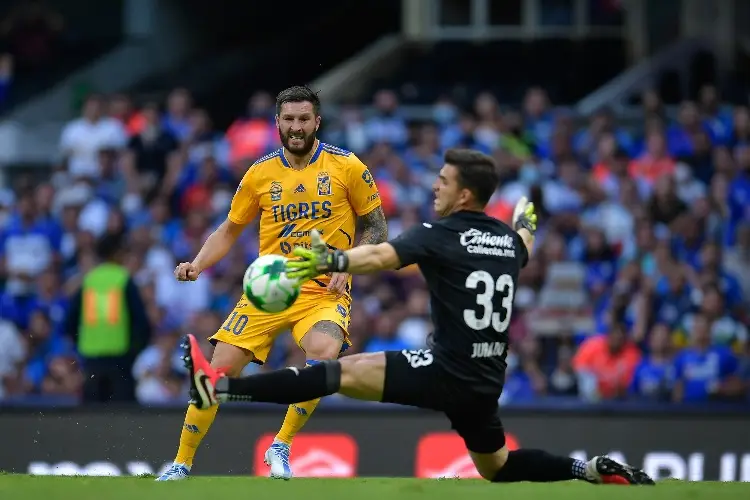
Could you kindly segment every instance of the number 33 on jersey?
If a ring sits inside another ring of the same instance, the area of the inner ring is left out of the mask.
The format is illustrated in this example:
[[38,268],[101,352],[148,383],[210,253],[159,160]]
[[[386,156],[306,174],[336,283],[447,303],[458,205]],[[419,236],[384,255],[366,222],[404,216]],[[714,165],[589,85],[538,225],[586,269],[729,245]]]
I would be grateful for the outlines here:
[[[232,222],[238,224],[249,224],[260,212],[259,254],[290,254],[295,246],[311,247],[310,234],[313,228],[319,230],[328,245],[340,249],[350,249],[354,245],[356,221],[357,217],[365,215],[381,205],[378,189],[369,170],[354,154],[323,142],[319,142],[306,168],[299,170],[293,169],[285,157],[282,148],[258,160],[246,172],[233,198],[228,218]],[[321,277],[304,285],[303,289],[319,289],[327,284],[328,277]]]

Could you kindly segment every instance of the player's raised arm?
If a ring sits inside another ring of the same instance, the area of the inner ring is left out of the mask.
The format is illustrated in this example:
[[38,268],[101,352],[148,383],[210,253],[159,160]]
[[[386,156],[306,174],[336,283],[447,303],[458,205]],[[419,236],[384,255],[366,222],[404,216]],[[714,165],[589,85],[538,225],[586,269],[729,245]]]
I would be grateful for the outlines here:
[[517,203],[514,210],[512,221],[513,227],[521,238],[530,257],[533,249],[537,224],[537,218],[533,203],[528,202],[527,197],[522,197]]
[[175,277],[181,281],[195,281],[204,270],[213,266],[226,256],[246,226],[254,219],[258,212],[258,200],[252,187],[248,169],[234,196],[229,213],[226,220],[208,237],[198,254],[191,263],[180,263],[175,270]]
[[204,270],[213,266],[226,256],[246,226],[247,225],[235,223],[227,218],[206,240],[201,249],[191,264],[195,273],[199,274]]

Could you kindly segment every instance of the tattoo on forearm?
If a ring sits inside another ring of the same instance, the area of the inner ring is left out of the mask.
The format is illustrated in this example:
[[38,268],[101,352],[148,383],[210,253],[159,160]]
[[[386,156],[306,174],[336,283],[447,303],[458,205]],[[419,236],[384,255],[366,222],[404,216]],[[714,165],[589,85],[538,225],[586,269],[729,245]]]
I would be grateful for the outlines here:
[[387,241],[387,231],[388,233],[387,222],[381,206],[358,219],[361,226],[362,233],[359,244],[361,245],[372,244],[377,244]]

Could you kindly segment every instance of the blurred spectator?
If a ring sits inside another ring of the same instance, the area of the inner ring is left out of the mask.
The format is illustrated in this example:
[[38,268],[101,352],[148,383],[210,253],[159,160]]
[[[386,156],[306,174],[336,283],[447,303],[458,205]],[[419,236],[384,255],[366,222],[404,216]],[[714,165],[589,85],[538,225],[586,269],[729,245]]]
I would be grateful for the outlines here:
[[723,346],[712,346],[711,341],[711,322],[707,317],[701,314],[696,314],[692,323],[692,329],[689,333],[691,342],[689,347],[685,348],[676,358],[674,362],[675,384],[673,395],[673,401],[700,402],[705,402],[712,399],[733,399],[741,396],[743,388],[741,381],[737,375],[738,367],[738,360],[729,347]]
[[66,160],[69,174],[74,177],[99,178],[100,174],[97,155],[103,149],[114,149],[118,150],[124,147],[127,141],[127,133],[120,122],[104,115],[104,97],[96,95],[92,95],[85,100],[81,117],[68,123],[63,130],[60,144],[61,150]]
[[727,143],[732,149],[736,149],[737,147],[750,145],[750,108],[747,106],[739,106],[734,109],[733,120],[729,128],[731,132],[729,137]]
[[152,189],[163,181],[166,174],[167,156],[178,148],[179,144],[174,134],[165,127],[159,117],[159,106],[155,103],[149,103],[142,109],[143,124],[139,131],[131,137],[127,145],[129,153],[126,157],[126,169],[131,183],[142,184]]
[[746,300],[750,295],[750,222],[737,227],[737,241],[735,246],[724,250],[723,259],[723,263],[726,270],[737,277],[742,291],[742,295]]
[[400,149],[406,146],[408,139],[408,133],[405,120],[398,114],[398,98],[394,92],[387,90],[381,90],[375,96],[374,101],[375,115],[366,120],[365,127],[368,139],[371,144],[384,143]]
[[669,226],[673,222],[681,215],[687,211],[687,206],[677,195],[675,179],[670,175],[662,175],[656,179],[653,194],[649,202],[649,216],[652,221]]
[[610,110],[606,109],[599,111],[591,118],[589,128],[581,131],[577,133],[574,139],[574,147],[577,154],[592,164],[595,164],[602,159],[599,157],[601,141],[606,137],[612,140],[611,152],[620,149],[626,151],[632,151],[633,146],[631,136],[623,129],[616,128],[614,116]]
[[230,147],[229,158],[230,163],[238,172],[242,170],[242,165],[252,161],[270,152],[280,146],[277,130],[274,121],[275,113],[274,102],[268,92],[260,92],[253,95],[248,103],[247,113],[233,122],[225,134]]
[[205,109],[193,109],[190,114],[189,120],[190,124],[190,132],[184,141],[184,145],[187,149],[187,153],[188,161],[194,164],[199,163],[208,158],[215,158],[221,165],[229,165],[229,152],[228,147],[224,142],[223,135],[215,130],[212,122]]
[[150,338],[150,324],[146,314],[146,308],[139,292],[129,273],[122,265],[124,254],[124,242],[120,234],[112,234],[102,238],[98,245],[98,254],[102,262],[84,275],[82,287],[73,298],[66,322],[66,334],[76,342],[78,352],[83,360],[85,376],[84,402],[130,401],[134,399],[134,384],[131,374],[131,367],[137,354],[147,345]]
[[119,94],[111,97],[109,101],[108,113],[109,117],[118,120],[125,129],[128,135],[131,136],[138,134],[143,128],[145,124],[144,114],[135,108],[132,101],[129,96],[123,94]]
[[641,96],[642,109],[644,114],[644,122],[649,122],[653,120],[662,121],[665,117],[666,112],[663,100],[662,100],[660,95],[654,89],[650,89],[643,92]]
[[549,378],[548,387],[551,395],[566,396],[578,396],[578,378],[573,365],[573,349],[569,346],[562,345],[557,351],[557,358],[555,367]]
[[42,382],[41,389],[41,393],[45,395],[56,396],[64,396],[77,399],[80,397],[83,384],[83,377],[75,357],[71,354],[63,356],[58,356],[49,361],[49,369]]
[[690,338],[691,332],[695,331],[695,322],[698,315],[709,323],[710,340],[712,345],[728,347],[739,353],[744,352],[748,339],[747,328],[731,316],[725,307],[725,299],[717,285],[711,284],[703,287],[699,295],[699,305],[696,312],[685,315],[681,325],[681,330],[685,340]]
[[750,221],[750,145],[740,147],[737,152],[737,160],[739,171],[736,175],[724,179],[730,181],[724,194],[727,203],[726,207],[728,211],[729,223],[727,228],[729,241],[732,245],[735,242],[732,236],[736,233],[737,227],[740,223]]
[[164,129],[175,137],[180,142],[187,140],[192,131],[192,126],[190,118],[190,114],[192,110],[192,97],[189,91],[183,88],[179,88],[172,91],[169,95],[167,101],[167,109],[162,119]]
[[[45,393],[45,380],[50,376],[53,363],[62,358],[67,359],[74,355],[74,350],[69,340],[54,332],[51,320],[47,313],[39,308],[31,314],[27,331],[28,351],[28,357],[24,377],[24,383],[28,391],[36,394]],[[80,385],[73,384],[69,385],[70,392],[66,395],[73,396],[80,395]],[[71,372],[70,377],[76,377]]]
[[699,102],[702,115],[703,121],[711,136],[717,144],[727,144],[730,139],[732,131],[732,121],[733,119],[731,110],[722,105],[719,94],[715,86],[711,85],[704,85],[700,91],[700,98]]
[[15,195],[12,190],[5,188],[0,188],[0,236],[12,218],[15,205]]
[[707,129],[702,122],[699,109],[696,103],[691,101],[686,101],[681,104],[677,123],[669,127],[667,138],[668,148],[670,155],[674,158],[684,158],[692,156],[696,153],[697,146],[696,141],[699,136],[706,133]]
[[626,327],[622,322],[615,322],[611,327],[609,333],[589,338],[582,343],[575,356],[573,363],[577,373],[581,376],[595,380],[597,385],[593,388],[595,395],[589,393],[588,397],[600,397],[604,399],[618,399],[625,396],[632,381],[633,375],[641,359],[641,355],[636,345],[628,339]]
[[630,163],[629,169],[630,175],[651,185],[660,177],[673,174],[675,167],[675,163],[672,157],[668,154],[666,139],[662,131],[657,129],[653,129],[647,132],[644,154]]
[[667,268],[665,276],[661,277],[656,284],[654,306],[654,318],[656,322],[668,324],[671,329],[676,328],[683,317],[690,312],[693,306],[692,293],[692,289],[687,278],[687,270],[685,266],[676,264],[672,264]]
[[500,401],[501,403],[529,401],[547,393],[547,378],[540,367],[539,362],[541,355],[540,343],[534,337],[528,337],[518,344],[515,350],[508,353],[508,372]]
[[372,338],[364,347],[363,352],[375,352],[391,350],[397,350],[410,349],[411,347],[408,343],[404,341],[397,336],[397,332],[398,318],[391,311],[390,314],[381,315],[376,322]]
[[2,263],[0,270],[3,270],[6,278],[5,292],[19,302],[17,306],[22,307],[21,302],[28,300],[34,292],[33,283],[37,276],[57,260],[61,242],[61,235],[59,227],[56,222],[42,217],[38,212],[33,194],[29,192],[24,192],[18,197],[15,212],[0,235],[0,256]]
[[157,332],[154,342],[139,354],[133,366],[133,378],[136,382],[136,399],[141,403],[145,404],[160,403],[177,400],[184,392],[183,374],[184,368],[178,348],[179,340],[179,332],[174,330],[168,325],[164,325],[162,330]]
[[671,337],[669,326],[664,324],[656,324],[652,329],[648,342],[648,353],[642,360],[635,371],[630,389],[631,393],[637,397],[657,401],[668,401],[671,397],[674,380],[674,370]]
[[13,394],[20,392],[22,373],[27,354],[27,346],[17,328],[12,322],[5,319],[0,319],[0,342],[3,347],[0,351],[0,401]]
[[524,120],[527,130],[532,137],[534,137],[538,148],[537,153],[542,157],[547,157],[553,133],[554,125],[554,116],[550,109],[549,97],[544,89],[537,87],[533,87],[528,90],[524,98],[523,106],[524,110]]

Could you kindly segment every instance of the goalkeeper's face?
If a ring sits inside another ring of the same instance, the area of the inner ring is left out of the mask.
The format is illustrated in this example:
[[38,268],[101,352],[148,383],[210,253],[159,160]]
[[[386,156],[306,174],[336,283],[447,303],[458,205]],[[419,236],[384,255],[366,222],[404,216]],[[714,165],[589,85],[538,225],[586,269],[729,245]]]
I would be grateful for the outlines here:
[[277,115],[277,123],[280,140],[285,148],[294,155],[299,156],[303,156],[309,153],[312,149],[316,139],[316,133],[320,124],[320,116],[316,116],[314,110],[312,103],[305,101],[301,102],[289,102],[282,105],[279,115]]
[[436,214],[442,217],[446,216],[461,208],[468,202],[467,197],[470,197],[470,193],[460,185],[459,181],[458,172],[454,166],[445,164],[442,168],[432,187],[435,198],[433,205]]

